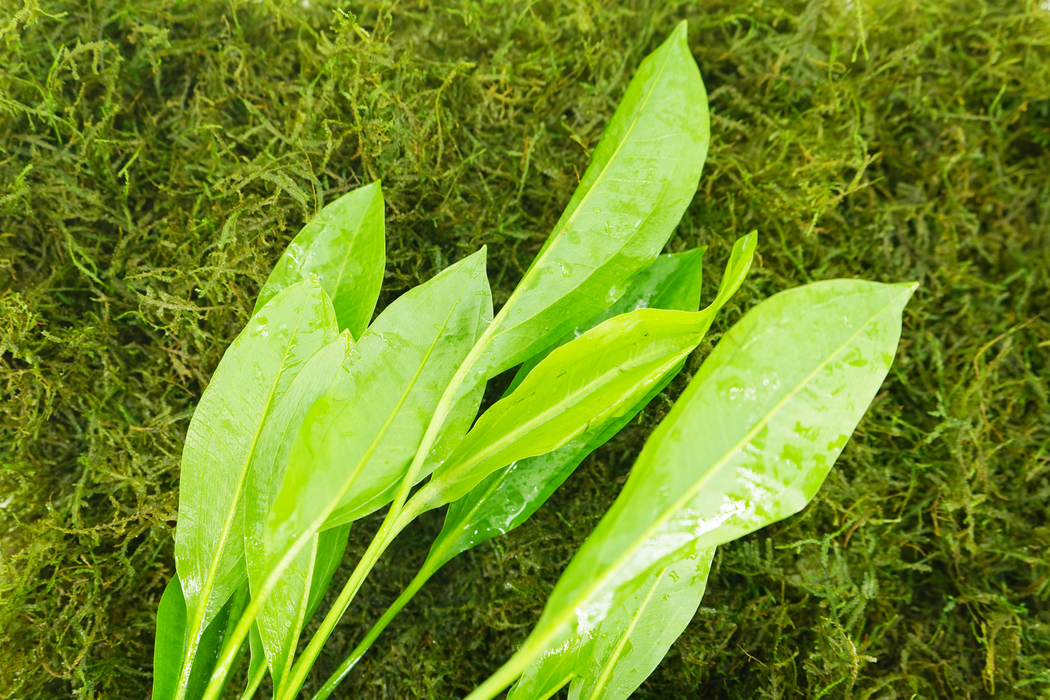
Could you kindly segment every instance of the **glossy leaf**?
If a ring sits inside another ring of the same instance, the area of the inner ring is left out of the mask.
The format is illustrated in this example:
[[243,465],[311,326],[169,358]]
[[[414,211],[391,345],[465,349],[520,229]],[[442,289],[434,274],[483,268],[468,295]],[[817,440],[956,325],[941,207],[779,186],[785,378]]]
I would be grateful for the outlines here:
[[617,429],[657,390],[678,370],[682,361],[699,344],[721,306],[739,286],[749,266],[757,237],[752,233],[736,242],[717,302],[698,312],[641,308],[611,318],[549,354],[529,374],[511,395],[494,404],[479,420],[454,453],[435,473],[433,479],[417,495],[432,508],[461,498],[492,472],[516,461],[554,451],[579,438],[575,450],[585,449],[611,427]]
[[[188,635],[186,609],[181,583],[176,572],[166,587],[158,607],[157,637],[155,643],[152,700],[170,700],[177,697],[180,669],[185,654]],[[229,630],[232,617],[238,616],[243,609],[248,589],[242,584],[215,616],[201,636],[192,668],[186,687],[185,697],[190,700],[200,698],[209,679],[213,664]]]
[[348,330],[354,338],[360,337],[371,319],[381,287],[385,266],[384,204],[380,183],[376,181],[342,196],[324,207],[300,232],[291,242],[278,261],[261,291],[255,309],[256,314],[276,293],[315,273],[332,301],[340,329]]
[[650,264],[666,243],[696,191],[710,139],[707,99],[700,73],[688,47],[686,22],[682,22],[659,48],[643,60],[594,151],[581,182],[539,254],[493,324],[477,364],[485,376],[492,376],[527,359],[600,311],[621,296],[630,277]]
[[257,625],[253,624],[249,636],[249,642],[250,660],[248,672],[248,682],[241,696],[241,700],[248,700],[253,697],[267,674],[268,664],[260,632]]
[[[183,450],[178,527],[176,531],[175,557],[187,609],[188,638],[187,655],[192,658],[200,634],[246,577],[243,526],[244,491],[262,425],[305,361],[338,334],[332,305],[316,279],[308,279],[281,292],[257,313],[227,350],[193,415]],[[187,680],[185,668],[179,684]]]
[[470,696],[474,700],[493,697],[528,665],[573,633],[588,634],[656,569],[675,559],[731,540],[800,511],[816,492],[886,375],[899,340],[903,308],[914,289],[914,284],[888,285],[849,280],[814,283],[773,296],[748,313],[726,334],[642,451],[620,496],[572,561],[552,593],[538,625],[513,659]]
[[186,606],[177,572],[168,583],[159,603],[157,615],[157,628],[154,652],[153,700],[171,700],[175,695],[185,648],[186,626]]
[[266,544],[271,570],[290,551],[323,527],[337,510],[351,511],[399,480],[418,446],[439,396],[491,317],[491,301],[486,274],[484,250],[456,264],[428,282],[408,292],[388,307],[357,342],[346,361],[347,371],[307,412],[289,459],[284,479],[266,526]]
[[538,700],[550,697],[570,680],[569,700],[626,700],[660,663],[671,646],[693,619],[704,594],[714,550],[705,550],[674,561],[651,574],[638,590],[617,607],[589,635],[575,635],[557,649],[532,664],[509,694],[507,700]]
[[599,314],[568,332],[552,345],[529,359],[519,369],[505,395],[511,394],[530,372],[554,350],[568,343],[609,318],[641,308],[653,308],[692,311],[697,309],[699,303],[702,278],[702,260],[706,248],[698,248],[683,253],[663,255],[656,258],[651,265],[638,273],[628,282],[623,296]]
[[553,352],[528,375],[516,391],[487,410],[450,458],[434,473],[434,477],[418,494],[431,509],[464,496],[490,473],[515,461],[553,451],[592,429],[603,431],[606,426],[627,414],[649,391],[652,385],[669,373],[696,347],[710,323],[710,314],[650,309],[641,309],[609,320]]
[[[267,564],[264,542],[264,529],[269,512],[282,481],[289,452],[305,415],[314,402],[328,391],[340,376],[348,373],[343,364],[353,343],[348,331],[344,331],[339,337],[322,348],[304,364],[268,417],[261,429],[249,475],[245,498],[245,548],[249,578],[253,590],[258,590],[262,584]],[[270,592],[256,620],[259,635],[276,687],[289,666],[302,628],[312,612],[311,600],[315,608],[343,554],[349,531],[349,526],[315,535],[313,542],[299,553]]]

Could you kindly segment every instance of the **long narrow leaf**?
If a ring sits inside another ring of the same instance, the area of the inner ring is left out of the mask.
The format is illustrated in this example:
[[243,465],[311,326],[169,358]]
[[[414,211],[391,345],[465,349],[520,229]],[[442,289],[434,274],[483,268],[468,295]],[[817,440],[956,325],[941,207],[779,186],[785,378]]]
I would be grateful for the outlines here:
[[[186,608],[181,583],[176,573],[169,582],[162,596],[158,610],[157,639],[154,651],[154,681],[151,700],[170,700],[175,697],[178,689],[181,662],[185,655],[188,636]],[[186,686],[185,697],[194,700],[201,697],[212,671],[211,665],[223,644],[231,625],[231,618],[236,618],[244,607],[247,591],[247,587],[243,584],[226,602],[201,635]]]
[[[441,566],[459,553],[493,537],[510,531],[531,516],[586,456],[622,426],[616,425],[600,435],[589,433],[554,452],[517,462],[490,475],[466,496],[450,505],[443,529],[433,544],[427,559],[409,585],[315,696],[314,700],[326,699],[387,626],[414,595]],[[684,253],[660,256],[651,266],[634,277],[623,297],[606,310],[559,341],[559,347],[614,315],[642,307],[688,310],[695,310],[699,304],[703,249],[696,249]],[[553,347],[526,363],[505,395],[509,395],[532,368],[552,351]],[[626,423],[649,401],[649,396],[621,420]]]
[[385,265],[384,228],[384,204],[380,185],[377,181],[349,193],[327,205],[309,222],[291,242],[278,261],[261,291],[253,313],[258,312],[276,293],[315,273],[332,301],[340,329],[348,330],[355,339],[361,336],[371,319],[381,286]]
[[330,301],[316,279],[309,279],[285,289],[259,311],[225,353],[196,409],[188,431],[183,454],[178,525],[176,530],[175,557],[186,605],[188,633],[186,656],[179,684],[183,690],[200,635],[230,596],[245,580],[243,520],[244,493],[262,425],[305,361],[337,335],[335,315]]
[[734,539],[799,511],[816,492],[885,377],[899,341],[902,311],[915,285],[888,285],[849,280],[816,283],[773,296],[748,313],[721,341],[666,419],[648,441],[619,497],[574,558],[556,586],[536,627],[514,658],[470,696],[471,700],[494,697],[534,660],[574,633],[588,634],[656,569],[672,560]]
[[[260,432],[255,458],[250,469],[245,498],[245,546],[248,575],[253,590],[258,590],[265,575],[267,562],[264,546],[265,523],[284,476],[285,467],[293,441],[308,410],[346,371],[343,365],[352,345],[349,333],[345,330],[339,337],[321,349],[305,363],[265,422]],[[260,637],[276,688],[290,664],[301,629],[319,600],[345,548],[349,529],[344,527],[317,534],[314,541],[300,552],[270,593],[256,620]],[[315,581],[315,574],[324,573]]]
[[483,250],[453,266],[425,284],[406,293],[383,312],[353,348],[346,363],[347,371],[308,411],[291,452],[282,486],[272,508],[265,532],[266,546],[271,569],[295,546],[300,546],[340,508],[351,509],[380,493],[399,479],[415,451],[442,390],[491,317],[491,300],[484,268],[485,255]]
[[618,429],[656,387],[678,371],[681,362],[698,345],[724,301],[737,289],[749,267],[757,236],[750,234],[736,243],[717,302],[698,312],[641,308],[609,319],[546,356],[510,395],[493,405],[480,419],[450,458],[434,474],[434,478],[417,495],[432,508],[461,498],[495,470],[517,461],[560,449],[574,439],[579,439],[576,449],[585,448],[614,425]]
[[578,187],[539,254],[494,323],[477,365],[489,377],[530,357],[599,312],[622,295],[629,279],[653,260],[666,243],[696,191],[710,140],[706,91],[688,46],[686,22],[682,22],[659,48],[643,60],[603,134]]

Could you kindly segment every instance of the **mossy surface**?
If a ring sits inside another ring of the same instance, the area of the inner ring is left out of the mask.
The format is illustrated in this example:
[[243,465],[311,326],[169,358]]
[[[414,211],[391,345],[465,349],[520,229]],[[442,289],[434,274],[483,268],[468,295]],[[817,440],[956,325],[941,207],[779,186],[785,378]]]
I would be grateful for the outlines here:
[[[668,249],[707,245],[707,299],[735,237],[757,228],[762,239],[752,275],[680,378],[613,442],[592,456],[528,524],[449,563],[390,628],[338,693],[347,698],[445,698],[461,696],[495,669],[527,634],[564,565],[617,494],[641,445],[717,338],[742,312],[772,293],[813,280],[846,277],[922,283],[906,312],[901,348],[888,380],[813,504],[798,516],[720,549],[701,611],[636,698],[1050,698],[1050,4],[1036,0],[797,0],[413,2],[102,0],[1,0],[0,53],[0,698],[148,698],[156,605],[171,571],[181,445],[192,409],[282,248],[319,207],[351,188],[381,177],[387,201],[388,269],[380,305],[486,243],[495,302],[503,303],[556,220],[636,65],[684,17],[711,99],[713,141],[700,189]],[[441,524],[433,513],[409,530],[386,555],[333,637],[309,682],[315,688],[412,576]],[[338,585],[379,523],[372,517],[355,529]]]

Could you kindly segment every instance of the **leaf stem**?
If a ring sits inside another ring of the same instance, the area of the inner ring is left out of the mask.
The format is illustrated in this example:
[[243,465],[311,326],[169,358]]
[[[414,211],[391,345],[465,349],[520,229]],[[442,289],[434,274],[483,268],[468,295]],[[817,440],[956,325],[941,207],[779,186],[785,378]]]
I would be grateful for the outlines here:
[[377,561],[389,545],[404,528],[422,511],[419,506],[423,502],[414,500],[396,512],[392,507],[381,527],[358,563],[338,597],[304,651],[291,669],[291,675],[286,684],[281,684],[288,691],[278,696],[279,700],[290,700],[297,694],[325,643]]
[[314,695],[312,700],[326,700],[336,688],[362,658],[390,623],[443,564],[434,564],[437,560],[429,557],[410,583],[391,606],[387,609],[379,620],[375,623],[366,636],[328,679],[319,691]]

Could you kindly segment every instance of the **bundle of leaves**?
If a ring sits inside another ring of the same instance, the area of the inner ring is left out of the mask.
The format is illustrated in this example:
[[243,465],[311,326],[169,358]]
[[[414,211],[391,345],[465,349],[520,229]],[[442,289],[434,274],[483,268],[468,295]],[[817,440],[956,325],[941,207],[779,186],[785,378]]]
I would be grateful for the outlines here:
[[[760,264],[666,396],[675,398],[719,334],[759,299],[799,283],[835,277],[919,280],[894,372],[815,502],[801,517],[720,550],[701,612],[639,695],[643,697],[859,697],[1041,696],[1050,682],[1047,594],[1048,398],[1050,226],[1050,13],[1038,3],[886,2],[625,3],[611,9],[578,2],[355,4],[356,18],[330,4],[143,1],[116,3],[6,2],[3,22],[2,229],[0,476],[3,569],[0,584],[0,694],[23,698],[148,695],[156,605],[173,568],[171,541],[181,447],[190,414],[225,348],[249,318],[255,297],[283,246],[325,202],[381,176],[388,205],[387,269],[381,306],[486,243],[494,302],[503,303],[561,212],[634,67],[681,18],[690,19],[690,43],[711,95],[713,143],[702,188],[668,247],[673,252],[707,244],[711,270],[720,268],[735,237],[755,227],[766,233]],[[667,409],[658,399],[613,442],[589,459],[528,525],[459,559],[426,587],[348,682],[348,693],[362,697],[445,697],[474,688],[524,638],[568,559],[617,494],[645,438]],[[351,647],[412,576],[442,522],[436,515],[398,541],[332,639]],[[357,560],[380,521],[355,529],[346,562]],[[343,659],[337,652],[317,665],[312,689]]]

